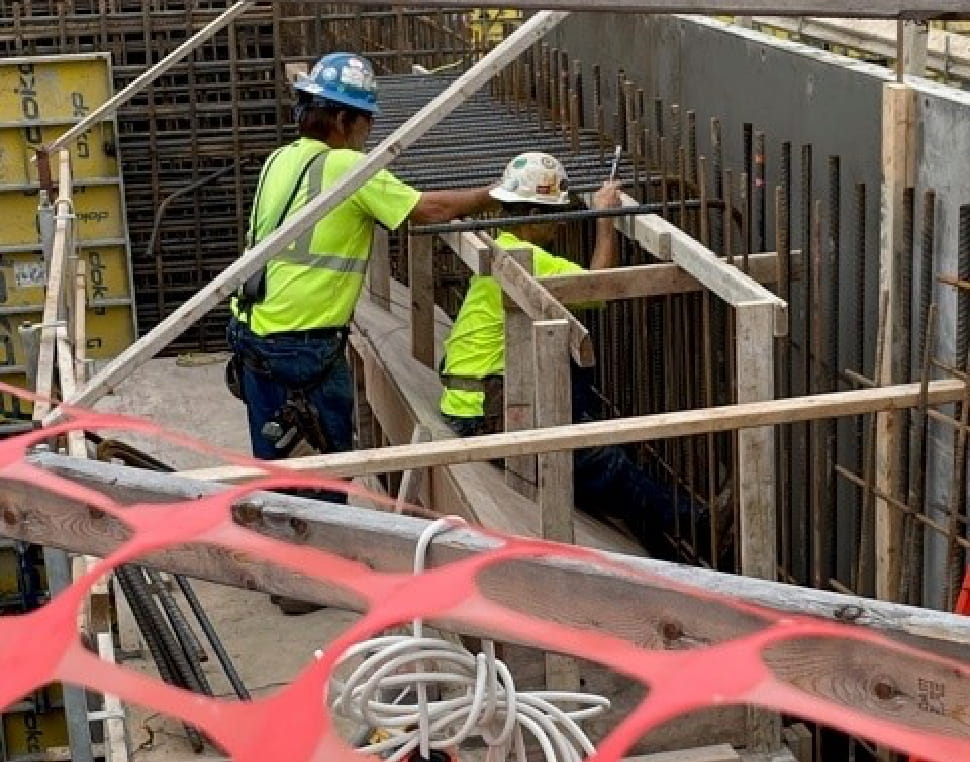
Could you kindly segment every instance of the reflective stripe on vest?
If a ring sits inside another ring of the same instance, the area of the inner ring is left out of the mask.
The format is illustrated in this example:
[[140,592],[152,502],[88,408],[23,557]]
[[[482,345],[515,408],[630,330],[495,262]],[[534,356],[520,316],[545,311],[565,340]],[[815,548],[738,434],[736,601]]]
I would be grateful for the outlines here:
[[[311,227],[298,238],[290,248],[277,255],[274,259],[290,264],[345,273],[365,274],[368,264],[367,259],[331,254],[314,253],[311,249],[315,227]],[[304,207],[321,193],[324,167],[322,165],[317,172],[317,162],[323,158],[324,162],[329,151],[325,151],[312,159],[307,176],[308,188]]]

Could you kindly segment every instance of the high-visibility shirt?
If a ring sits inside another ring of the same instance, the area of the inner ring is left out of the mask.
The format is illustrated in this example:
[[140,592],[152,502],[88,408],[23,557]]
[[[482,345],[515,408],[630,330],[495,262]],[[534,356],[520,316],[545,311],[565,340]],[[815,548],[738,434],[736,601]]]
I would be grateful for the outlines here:
[[[371,248],[375,219],[392,231],[400,226],[419,202],[420,192],[403,183],[387,170],[381,170],[350,196],[322,218],[315,226],[267,264],[265,298],[251,307],[248,314],[232,299],[232,312],[258,335],[347,325],[351,319],[362,288]],[[348,149],[330,149],[322,142],[304,137],[276,151],[264,165],[256,192],[250,223],[248,246],[253,246],[277,229],[285,210],[284,219],[293,215],[324,189],[331,187],[364,158],[362,153]]]
[[[442,370],[443,374],[472,379],[479,379],[504,373],[504,351],[505,347],[504,324],[505,318],[501,288],[492,276],[475,275],[471,278],[468,290],[450,334],[444,343],[445,358]],[[578,272],[584,269],[574,262],[554,255],[538,246],[522,240],[507,231],[496,237],[496,244],[507,250],[531,248],[533,253],[533,274],[538,277]],[[484,415],[484,393],[445,388],[440,403],[442,413],[457,417],[479,417]]]

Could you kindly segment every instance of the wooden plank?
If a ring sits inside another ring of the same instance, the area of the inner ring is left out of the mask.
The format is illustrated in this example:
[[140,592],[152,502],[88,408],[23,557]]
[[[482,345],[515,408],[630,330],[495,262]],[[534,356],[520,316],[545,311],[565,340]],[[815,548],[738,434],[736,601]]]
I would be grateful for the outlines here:
[[[788,326],[787,304],[747,274],[716,256],[712,251],[668,221],[655,214],[618,219],[617,226],[620,231],[661,259],[669,259],[689,273],[701,284],[720,298],[733,306],[747,303],[764,301],[774,305],[775,315],[775,336],[787,336]],[[628,207],[636,203],[631,197],[621,193],[621,202]]]
[[[416,447],[402,446],[285,460],[274,465],[295,470],[318,470],[334,476],[346,477],[435,465],[475,462],[521,454],[628,443],[814,420],[859,415],[887,410],[903,410],[920,405],[920,383],[898,386],[814,395],[764,402],[748,403],[570,425],[530,431],[508,432],[458,441],[436,441]],[[264,475],[257,466],[221,466],[182,472],[184,476],[203,481],[238,482]],[[956,380],[930,382],[928,389],[928,403],[930,407],[962,400],[963,382]]]
[[902,21],[903,41],[903,70],[906,75],[925,76],[928,59],[929,26],[927,21]]
[[[739,489],[740,517],[741,570],[743,574],[770,580],[776,580],[777,556],[775,490],[775,462],[774,431],[772,427],[745,428],[738,435],[738,468],[741,478],[736,481]],[[736,370],[737,398],[739,402],[756,402],[773,399],[774,394],[773,327],[774,309],[771,303],[753,303],[736,308]],[[778,714],[758,709],[748,709],[747,748],[757,751],[772,751],[780,747],[781,720]]]
[[[410,469],[403,472],[395,503],[395,512],[401,513],[407,505],[412,505],[416,503],[425,473],[423,469]],[[411,444],[419,444],[431,441],[432,437],[431,430],[425,425],[419,424],[414,427],[414,431],[411,440]]]
[[[107,716],[104,722],[105,750],[105,762],[128,762],[130,757],[128,748],[125,724],[125,711],[118,696],[108,694],[104,694],[104,710]],[[108,631],[97,634],[97,647],[99,656],[104,662],[115,664],[115,654],[112,636]]]
[[[508,432],[528,430],[535,427],[535,395],[537,378],[533,364],[533,340],[532,319],[510,295],[503,293],[504,313],[504,352],[505,362],[503,392],[504,418],[504,430]],[[537,464],[535,456],[526,454],[506,458],[505,473],[507,484],[521,494],[531,499],[535,499],[537,483]],[[501,257],[514,264],[530,280],[533,267],[533,254],[531,249],[526,248],[519,250],[507,250]]]
[[480,238],[489,246],[492,258],[491,273],[501,285],[504,294],[511,298],[526,315],[533,320],[560,319],[566,320],[570,327],[570,350],[573,358],[580,366],[589,367],[594,364],[595,358],[592,344],[585,326],[567,309],[559,302],[519,263],[484,233],[479,233]]
[[[568,347],[568,322],[559,320],[533,323],[534,378],[542,381],[535,386],[535,408],[536,424],[539,428],[567,424],[572,422],[571,386]],[[574,540],[572,519],[573,507],[573,479],[572,454],[568,451],[542,453],[538,457],[538,502],[541,519],[541,536],[545,539],[571,544]]]
[[803,723],[797,723],[783,729],[783,735],[786,744],[797,762],[812,762],[813,758],[813,735]]
[[628,757],[624,758],[624,762],[740,762],[741,757],[728,743],[697,748]]
[[375,226],[371,255],[368,267],[368,291],[373,302],[384,309],[390,309],[390,288],[391,274],[388,231],[380,226]]
[[[565,564],[534,558],[499,565],[478,580],[484,594],[496,600],[528,606],[529,613],[617,634],[647,645],[663,645],[664,625],[676,611],[679,638],[667,646],[717,642],[758,631],[764,623],[753,611],[731,607],[720,601],[683,595],[675,585],[689,583],[711,594],[722,594],[789,613],[801,613],[844,621],[849,615],[856,626],[868,626],[906,643],[965,662],[970,661],[970,619],[958,615],[727,574],[654,560],[607,554],[642,574],[633,575],[576,561]],[[265,535],[367,561],[368,567],[378,572],[410,570],[415,545],[427,520],[374,511],[348,511],[345,507],[273,493],[259,493],[235,511],[236,521]],[[102,556],[112,552],[126,536],[117,522],[88,510],[81,502],[19,482],[10,482],[4,493],[3,533],[25,541],[61,545],[71,550]],[[182,544],[143,558],[144,563],[191,576],[237,586],[253,588],[354,609],[362,602],[341,585],[312,581],[276,568],[253,556],[196,544]],[[102,492],[123,504],[193,499],[218,492],[220,488],[171,475],[46,453],[30,456],[29,463]],[[875,645],[842,640],[812,639],[793,642],[782,639],[764,654],[772,669],[798,669],[811,676],[813,693],[855,687],[871,694],[873,669],[845,669],[856,657],[873,662],[886,658]],[[966,732],[960,709],[970,700],[970,679],[944,662],[923,659],[911,652],[893,655],[892,676],[903,690],[886,703],[886,712],[894,716],[903,706],[918,703],[918,690],[908,691],[908,679],[941,681],[954,712],[931,718],[933,729],[960,735]],[[458,528],[436,538],[430,549],[431,568],[500,546],[501,541]],[[490,630],[486,622],[478,634],[504,636],[508,633]],[[455,630],[455,623],[438,622],[433,625]],[[817,679],[831,669],[832,681]]]
[[[145,335],[110,362],[67,402],[82,407],[89,407],[127,378],[143,363],[153,357],[192,324],[233,293],[236,288],[274,256],[315,225],[320,218],[347,198],[376,173],[468,99],[506,65],[552,29],[569,14],[564,13],[540,12],[531,17],[470,69],[454,80],[448,88],[418,111],[411,119],[386,138],[336,184],[322,193],[286,221],[281,227],[243,255]],[[44,421],[49,424],[60,417],[60,411],[53,411]]]
[[[900,302],[902,262],[913,253],[904,251],[904,226],[903,191],[912,186],[915,173],[915,91],[903,85],[892,83],[884,85],[882,158],[883,178],[881,201],[880,256],[879,290],[889,295],[879,378],[881,384],[889,385],[909,380],[903,378],[905,336],[909,329],[907,316],[901,314],[897,306]],[[900,593],[903,526],[903,514],[877,495],[901,496],[902,453],[903,443],[900,439],[903,421],[899,413],[887,411],[877,415],[876,430],[876,597],[888,600],[896,600]]]
[[[630,299],[705,291],[705,287],[692,275],[673,262],[615,268],[541,277],[536,279],[555,298],[565,305],[597,301]],[[777,279],[777,256],[773,251],[749,255],[750,277],[761,284],[774,284]],[[799,264],[793,264],[793,278],[797,280],[800,276]],[[792,251],[793,260],[800,257],[800,251]]]
[[429,236],[408,236],[408,249],[409,287],[411,311],[410,317],[412,353],[414,358],[431,368],[435,368],[434,304],[434,292],[433,239]]
[[[502,7],[532,10],[607,11],[641,13],[731,15],[771,14],[789,16],[811,16],[877,18],[927,17],[970,18],[970,11],[962,0],[881,0],[877,3],[860,0],[792,0],[782,4],[775,0],[511,0]],[[474,0],[431,0],[421,4],[433,7],[458,7],[479,8],[481,3]],[[350,0],[349,5],[388,5],[377,0]],[[392,0],[391,5],[407,5],[406,0]]]
[[478,236],[470,231],[438,234],[438,238],[446,244],[465,264],[473,273],[487,275],[491,273],[491,257],[489,248]]
[[75,295],[74,299],[75,313],[72,317],[72,333],[71,337],[75,367],[74,375],[76,384],[83,384],[87,377],[86,346],[86,321],[87,293],[86,286],[87,282],[86,263],[85,259],[77,258],[75,262]]
[[[533,324],[534,378],[543,380],[536,385],[536,423],[539,427],[566,424],[572,421],[569,345],[569,326],[565,320],[537,322]],[[573,472],[572,453],[565,451],[538,455],[537,461],[537,500],[540,514],[541,536],[546,539],[569,544],[574,544],[573,517]],[[548,690],[580,691],[580,677],[579,666],[575,659],[557,654],[545,654],[545,685]]]
[[71,163],[69,151],[60,151],[58,155],[59,169],[59,196],[55,204],[55,235],[50,267],[47,277],[40,335],[35,392],[41,397],[33,406],[33,420],[41,422],[51,409],[51,401],[54,391],[54,379],[56,358],[57,326],[65,317],[65,285],[67,262],[73,243],[73,219]]

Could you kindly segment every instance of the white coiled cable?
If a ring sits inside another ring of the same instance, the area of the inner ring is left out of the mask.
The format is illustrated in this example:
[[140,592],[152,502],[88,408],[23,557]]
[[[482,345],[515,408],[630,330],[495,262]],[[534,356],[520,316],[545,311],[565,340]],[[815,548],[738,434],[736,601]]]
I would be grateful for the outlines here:
[[[475,654],[453,642],[424,636],[422,620],[413,621],[412,635],[392,635],[373,638],[348,649],[341,662],[361,657],[361,661],[344,682],[333,678],[329,690],[332,711],[367,728],[384,729],[389,737],[361,747],[359,751],[386,756],[387,762],[399,762],[418,748],[422,759],[429,761],[431,750],[451,751],[469,738],[480,737],[488,747],[487,762],[503,762],[513,750],[519,762],[526,762],[524,731],[532,735],[541,746],[546,762],[579,762],[596,750],[578,723],[604,713],[610,707],[609,699],[595,694],[549,691],[517,692],[509,668],[495,657],[494,642],[483,640],[483,652]],[[423,573],[428,546],[436,535],[464,521],[451,517],[437,520],[423,532],[416,547],[414,573]],[[431,683],[448,689],[450,698],[429,702],[426,688]],[[415,703],[402,703],[414,688]],[[565,711],[559,704],[571,704],[574,708]],[[397,698],[390,702],[385,697],[396,694]]]

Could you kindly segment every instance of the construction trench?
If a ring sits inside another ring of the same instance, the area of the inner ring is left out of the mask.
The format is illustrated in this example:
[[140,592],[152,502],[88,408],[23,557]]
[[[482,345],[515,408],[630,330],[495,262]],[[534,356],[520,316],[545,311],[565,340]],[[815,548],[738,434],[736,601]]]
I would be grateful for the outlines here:
[[[510,156],[527,149],[561,157],[579,200],[608,176],[615,146],[621,146],[620,179],[636,215],[616,218],[624,271],[574,279],[534,279],[491,243],[488,228],[434,227],[378,236],[350,350],[357,388],[357,446],[363,451],[429,437],[432,445],[320,463],[441,514],[457,513],[491,528],[639,555],[628,533],[555,504],[564,473],[542,431],[461,448],[437,415],[439,343],[459,307],[470,272],[492,271],[510,297],[506,406],[529,411],[516,428],[541,430],[568,422],[536,382],[574,360],[594,366],[605,417],[628,423],[559,431],[560,450],[595,439],[626,443],[653,476],[689,495],[690,505],[669,540],[686,566],[663,574],[783,610],[867,624],[902,641],[967,663],[967,625],[951,615],[965,577],[967,538],[965,385],[970,339],[970,188],[958,158],[970,155],[970,101],[957,63],[944,62],[952,87],[913,76],[897,84],[891,70],[701,16],[573,15],[514,55],[495,77],[394,159],[391,171],[422,190],[492,183]],[[105,156],[118,159],[124,230],[111,237],[85,235],[84,203],[105,180],[75,178],[79,245],[90,273],[106,245],[125,249],[131,290],[100,294],[88,284],[89,310],[121,310],[132,341],[174,316],[238,259],[259,166],[269,151],[292,137],[289,81],[323,51],[347,47],[371,58],[381,75],[381,107],[370,142],[375,151],[521,23],[514,14],[476,25],[463,8],[394,8],[314,3],[257,3],[127,102],[100,136]],[[259,595],[203,583],[200,594],[243,679],[228,678],[227,693],[288,681],[310,660],[321,631],[335,637],[353,618],[338,591],[271,572],[172,553],[159,565],[172,579],[127,567],[92,596],[85,625],[95,644],[153,653],[163,677],[201,693],[220,668],[215,657],[202,664],[172,597],[192,577],[333,604],[304,620],[285,620]],[[225,303],[196,319],[179,321],[126,371],[85,341],[72,387],[88,405],[113,388],[97,409],[136,413],[239,452],[245,417],[205,358],[224,349]],[[220,3],[0,3],[0,55],[42,57],[109,52],[112,90],[118,93],[225,10]],[[630,755],[694,749],[684,760],[893,758],[871,741],[795,717],[726,706],[645,736]],[[219,755],[197,732],[166,723],[180,738],[142,748],[143,714],[118,731],[117,713],[91,725],[89,756],[77,751],[77,699],[39,691],[5,714],[2,759],[185,759],[194,751]],[[838,664],[819,660],[816,674],[787,673],[827,697],[920,728],[932,716],[936,729],[965,739],[966,676],[939,677],[891,662]],[[183,496],[193,489],[177,478],[130,476],[119,460],[158,470],[164,462],[196,481],[236,480],[244,474],[143,439],[137,443],[160,463],[110,443],[64,445],[72,456],[95,451],[110,464],[80,464],[39,452],[34,462],[119,495]],[[739,621],[712,622],[659,586],[628,591],[619,582],[603,628],[659,648],[686,648],[744,631]],[[614,700],[615,712],[588,729],[596,741],[639,699],[638,687],[591,665],[568,667],[510,647],[508,659],[526,685],[584,683]],[[26,520],[4,525],[7,536],[100,557],[118,541],[98,523],[69,538]],[[300,532],[266,521],[260,531],[328,549],[368,545],[326,511]],[[389,517],[370,532],[398,543],[374,564],[409,569],[413,527]],[[593,221],[564,223],[555,248],[588,265]],[[3,312],[8,341],[20,347],[16,315],[42,313],[42,327],[58,322],[41,304]],[[20,747],[14,726],[42,725],[52,741],[42,749]],[[5,500],[22,512],[67,510],[59,504],[37,506],[13,486]],[[236,424],[196,429],[205,400]],[[606,304],[572,318],[560,304],[579,295]],[[738,416],[720,424],[718,414],[652,419],[656,414],[736,408]],[[700,539],[697,517],[704,510],[731,514]],[[570,607],[551,583],[537,582],[532,597]],[[10,349],[7,377],[30,376],[21,350]],[[296,652],[255,668],[256,655],[283,643]],[[6,396],[7,419],[46,416]],[[4,590],[5,612],[18,613],[28,604],[17,588]],[[20,194],[37,179],[27,170],[20,187],[0,175],[0,191]],[[590,586],[573,580],[578,608],[595,607]],[[259,612],[259,638],[242,633],[247,612]],[[51,393],[73,401],[63,369]],[[815,403],[775,409],[770,402],[812,396]],[[146,364],[136,384],[125,377],[155,353],[169,356]],[[304,516],[305,507],[282,498],[278,510]],[[25,243],[13,240],[1,252],[19,256]],[[506,456],[509,477],[487,463]],[[43,350],[34,388],[42,392]],[[134,632],[132,618],[155,635]]]

